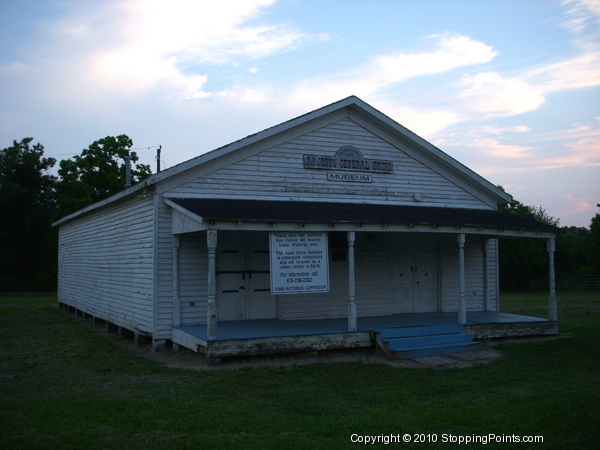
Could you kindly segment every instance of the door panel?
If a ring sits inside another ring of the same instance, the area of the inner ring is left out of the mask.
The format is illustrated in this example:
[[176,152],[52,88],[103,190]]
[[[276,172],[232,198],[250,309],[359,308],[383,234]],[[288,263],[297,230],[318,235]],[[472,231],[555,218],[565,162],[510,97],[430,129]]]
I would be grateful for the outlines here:
[[437,291],[437,268],[436,245],[435,236],[423,235],[414,236],[413,243],[413,253],[414,269],[413,273],[414,285],[414,291],[413,312],[432,312],[438,310]]
[[277,318],[276,297],[270,294],[269,250],[268,233],[237,231],[220,231],[217,249],[217,303],[219,320],[235,320]]
[[410,236],[406,235],[393,236],[393,243],[392,247],[393,255],[393,291],[392,314],[403,313],[407,313],[412,312],[412,275],[411,271],[412,265],[412,246]]
[[270,291],[270,270],[269,247],[269,237],[268,233],[253,232],[248,234],[247,244],[246,248],[247,254],[247,267],[249,271],[247,283],[246,287],[248,319],[258,319],[277,318],[276,301],[276,296],[272,295]]
[[436,237],[428,234],[399,234],[392,237],[393,241],[392,248],[393,253],[392,260],[393,272],[392,276],[393,290],[392,313],[433,312],[438,311],[438,291],[437,286],[438,282],[437,269],[438,264],[437,255]]

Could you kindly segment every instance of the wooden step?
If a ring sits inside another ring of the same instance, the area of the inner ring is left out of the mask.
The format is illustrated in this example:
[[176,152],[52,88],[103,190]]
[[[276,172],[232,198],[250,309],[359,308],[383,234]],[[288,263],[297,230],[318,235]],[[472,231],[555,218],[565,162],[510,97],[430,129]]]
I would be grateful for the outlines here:
[[402,328],[388,328],[380,330],[380,337],[384,340],[390,338],[409,337],[414,336],[433,335],[444,334],[463,333],[463,326],[458,324],[449,324],[451,325],[429,326],[401,327]]
[[474,346],[480,345],[478,342],[462,342],[464,343],[448,344],[443,344],[430,346],[411,348],[406,348],[400,351],[394,352],[394,359],[408,359],[428,356],[445,355],[464,352],[472,350]]
[[453,344],[473,341],[473,335],[464,333],[457,333],[453,334],[432,335],[424,336],[418,336],[398,338],[389,338],[385,340],[388,344],[390,351],[399,351],[404,348],[420,347],[447,344]]
[[393,328],[389,328],[380,330],[377,341],[380,346],[391,359],[404,359],[428,356],[457,353],[467,351],[479,343],[473,341],[473,334],[463,333],[463,326],[459,324],[451,324],[449,325]]

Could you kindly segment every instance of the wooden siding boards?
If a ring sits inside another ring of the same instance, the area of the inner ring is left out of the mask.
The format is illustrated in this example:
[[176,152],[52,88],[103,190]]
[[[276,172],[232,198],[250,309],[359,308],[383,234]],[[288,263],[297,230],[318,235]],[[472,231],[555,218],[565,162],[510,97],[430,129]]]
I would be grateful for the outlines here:
[[155,329],[154,340],[161,340],[171,339],[171,330],[173,322],[173,248],[171,212],[171,208],[165,204],[161,197],[157,196],[156,206],[157,242],[156,254],[157,260],[157,265],[155,275],[157,286],[155,298]]
[[[418,193],[423,197],[420,205],[448,206],[465,208],[490,208],[490,206],[454,182],[410,156],[408,147],[397,148],[349,119],[343,119],[268,149],[236,161],[211,173],[207,173],[170,190],[168,196],[198,196],[222,198],[284,199],[333,201],[337,200],[380,203],[415,204],[414,195]],[[373,183],[348,183],[327,181],[326,171],[305,169],[303,165],[303,154],[331,156],[341,147],[350,144],[359,149],[365,158],[391,160],[394,164],[394,174],[373,174]]]
[[153,328],[154,260],[153,249],[154,229],[152,199],[142,199],[135,197],[119,203],[112,204],[81,221],[72,221],[61,226],[59,236],[58,301],[62,303],[72,306],[88,314],[130,329],[151,333]]
[[[481,311],[486,310],[485,299],[485,282],[484,273],[485,269],[484,250],[484,240],[481,236],[467,235],[465,245],[465,295],[468,311]],[[440,235],[439,255],[442,269],[441,287],[442,291],[442,312],[458,312],[459,289],[458,248],[456,235]],[[495,239],[487,260],[491,267],[490,276],[490,303],[494,306],[492,310],[497,310],[498,296],[497,245]]]
[[[498,201],[505,201],[508,196],[440,151],[358,100],[347,99],[339,103],[344,107],[326,107],[186,162],[60,221],[59,270],[59,301],[120,326],[152,333],[155,342],[171,339],[175,312],[179,311],[181,325],[205,323],[207,311],[208,269],[206,227],[239,227],[242,234],[243,224],[227,223],[208,224],[178,208],[168,198],[184,197],[333,202],[399,205],[496,210]],[[394,293],[393,256],[394,240],[408,237],[411,230],[401,233],[388,231],[382,226],[381,231],[367,232],[357,228],[355,248],[356,304],[359,318],[392,314]],[[277,296],[277,317],[285,320],[348,317],[348,261],[330,261],[330,293]],[[465,274],[467,310],[498,309],[498,242],[493,239],[485,262],[484,237],[467,234],[465,249]],[[393,160],[393,174],[369,173],[373,182],[361,183],[327,181],[327,170],[304,169],[303,154],[332,157],[342,145],[357,147],[366,159]],[[428,226],[419,230],[436,240],[437,292],[440,311],[457,311],[459,293],[458,246],[454,228],[436,231]],[[178,281],[174,281],[174,254],[178,254]],[[174,308],[174,287],[178,283],[179,308]],[[486,305],[485,267],[490,275]],[[179,235],[179,250],[175,253],[173,234]]]
[[180,277],[179,281],[180,291],[181,313],[181,324],[184,325],[202,323],[206,323],[207,299],[208,285],[207,281],[208,265],[208,254],[206,242],[206,232],[202,233],[195,233],[185,234],[181,236],[181,242],[179,258],[180,270]]

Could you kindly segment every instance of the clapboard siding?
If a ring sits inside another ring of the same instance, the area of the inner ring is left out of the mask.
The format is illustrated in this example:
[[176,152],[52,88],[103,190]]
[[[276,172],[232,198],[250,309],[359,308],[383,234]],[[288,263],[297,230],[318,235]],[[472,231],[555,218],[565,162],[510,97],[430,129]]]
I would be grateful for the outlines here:
[[[355,274],[357,315],[361,317],[391,314],[391,283],[389,265],[389,238],[384,234],[356,233],[355,252]],[[348,266],[346,261],[330,261],[330,293],[280,295],[281,313],[281,319],[311,319],[323,317],[332,318],[347,317],[349,297],[348,288]]]
[[171,231],[171,209],[159,198],[155,204],[158,238],[157,258],[158,260],[156,277],[157,283],[155,318],[156,340],[171,339],[171,331],[173,323],[173,237]]
[[136,197],[93,212],[76,221],[70,222],[61,226],[59,234],[58,298],[60,302],[74,307],[89,314],[127,328],[151,333],[153,322],[153,245],[154,233],[152,199],[141,199]]
[[[384,202],[389,201],[401,204],[414,204],[413,195],[419,193],[422,197],[421,205],[444,205],[458,207],[490,207],[466,190],[411,156],[409,147],[397,148],[349,119],[344,119],[237,161],[227,166],[204,175],[171,190],[168,194],[194,195],[214,197],[271,199],[292,197],[299,200],[331,200]],[[373,183],[348,183],[326,181],[327,170],[311,170],[303,168],[303,154],[331,156],[343,145],[352,145],[358,148],[367,159],[391,160],[394,164],[394,174],[373,174]]]
[[208,257],[206,241],[206,232],[200,233],[193,233],[181,236],[181,243],[179,257],[179,290],[181,306],[181,325],[202,323],[206,323],[207,300],[208,284],[207,286],[208,263]]
[[[484,239],[479,236],[467,235],[465,245],[465,297],[467,304],[467,310],[480,311],[486,309],[485,300],[485,266]],[[443,276],[441,281],[442,293],[442,311],[447,312],[458,311],[458,306],[460,291],[460,283],[458,261],[458,244],[456,235],[440,236],[440,257]],[[496,241],[492,240],[488,262],[490,266],[490,292],[492,305],[497,305],[498,287],[498,281]],[[492,310],[497,310],[494,306]]]

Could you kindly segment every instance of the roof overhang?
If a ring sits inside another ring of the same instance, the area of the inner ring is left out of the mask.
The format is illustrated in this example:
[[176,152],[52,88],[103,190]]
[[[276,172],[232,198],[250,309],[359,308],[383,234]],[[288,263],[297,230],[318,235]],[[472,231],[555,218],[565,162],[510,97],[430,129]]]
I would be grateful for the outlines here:
[[165,198],[165,202],[174,209],[173,232],[177,234],[207,229],[287,230],[303,229],[309,231],[337,230],[342,231],[367,231],[372,232],[395,231],[480,234],[496,237],[522,237],[551,238],[556,236],[558,228],[502,211],[460,208],[400,205],[394,204],[339,203],[316,201],[224,199],[204,198]]

